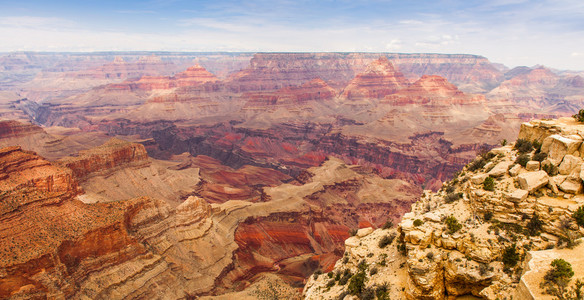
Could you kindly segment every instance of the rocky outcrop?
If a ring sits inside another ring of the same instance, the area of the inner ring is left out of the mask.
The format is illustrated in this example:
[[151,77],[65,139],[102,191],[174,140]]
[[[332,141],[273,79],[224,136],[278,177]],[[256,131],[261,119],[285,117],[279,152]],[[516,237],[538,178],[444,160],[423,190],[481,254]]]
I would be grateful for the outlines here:
[[137,90],[144,91],[150,91],[160,89],[168,89],[193,86],[203,84],[209,82],[213,82],[218,80],[215,76],[199,65],[195,65],[182,72],[176,74],[176,75],[168,77],[163,77],[143,76],[136,80],[131,80],[116,84],[112,84],[106,87],[106,89],[117,90],[124,90],[133,91]]
[[245,93],[242,98],[246,101],[244,108],[245,110],[254,109],[275,109],[283,107],[292,108],[296,108],[303,106],[309,106],[311,101],[315,101],[322,102],[333,99],[336,95],[336,91],[327,85],[327,83],[320,79],[315,79],[298,86],[291,86],[280,89],[274,92],[254,93]]
[[390,61],[386,57],[382,57],[368,65],[366,70],[355,77],[347,86],[343,91],[342,96],[348,100],[365,99],[380,99],[401,89],[407,87],[409,83],[402,73],[396,70]]
[[484,102],[484,97],[480,95],[465,94],[454,85],[448,82],[445,78],[434,75],[424,75],[410,86],[390,95],[385,96],[382,102],[393,106],[400,105],[406,105],[417,104],[437,106],[445,106],[473,104]]
[[[581,204],[580,198],[583,184],[580,174],[584,160],[570,148],[571,143],[556,143],[554,147],[542,147],[526,154],[531,157],[553,157],[557,160],[544,159],[541,165],[536,161],[523,167],[515,162],[520,154],[510,146],[494,149],[466,167],[437,193],[425,192],[421,200],[412,206],[412,211],[405,214],[396,229],[379,229],[367,234],[346,239],[345,258],[338,261],[330,275],[310,276],[303,294],[309,299],[335,297],[347,290],[347,285],[337,279],[345,274],[364,277],[364,290],[376,291],[383,285],[388,296],[399,299],[444,299],[466,295],[489,299],[513,298],[540,299],[543,293],[539,285],[553,258],[565,258],[575,266],[582,264],[573,250],[545,250],[570,246],[583,232],[575,223],[572,214]],[[520,137],[530,137],[541,145],[546,141],[567,139],[575,140],[584,126],[575,122],[572,117],[557,120],[535,121],[523,124]],[[552,168],[543,165],[565,164],[563,174],[557,175]],[[526,279],[522,278],[524,267],[528,270]],[[583,274],[575,269],[577,278]],[[567,180],[569,185],[561,188]]]
[[83,178],[94,172],[107,171],[125,164],[148,164],[148,156],[144,146],[140,144],[131,143],[115,138],[113,138],[101,146],[80,152],[78,156],[72,157],[67,157],[59,160],[59,164],[71,169],[76,177]]

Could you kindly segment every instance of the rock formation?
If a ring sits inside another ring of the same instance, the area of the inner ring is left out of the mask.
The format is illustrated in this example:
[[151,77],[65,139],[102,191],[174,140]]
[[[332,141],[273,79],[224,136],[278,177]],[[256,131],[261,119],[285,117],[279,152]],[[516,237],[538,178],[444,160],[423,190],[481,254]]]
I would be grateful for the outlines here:
[[[515,147],[509,146],[493,149],[468,165],[436,193],[426,191],[421,199],[412,206],[412,211],[405,214],[396,228],[359,231],[356,236],[346,240],[344,258],[338,261],[331,273],[311,276],[304,290],[306,299],[322,299],[350,293],[360,295],[377,291],[397,299],[442,299],[467,295],[488,299],[542,299],[544,291],[540,288],[539,283],[554,258],[563,258],[574,265],[575,279],[584,275],[578,267],[582,263],[576,254],[579,248],[570,249],[584,232],[576,224],[571,214],[581,205],[582,187],[581,168],[584,164],[581,152],[583,125],[575,122],[573,118],[545,121],[536,120],[523,124]],[[348,287],[347,280],[340,280],[345,275],[350,283],[362,277],[364,283],[356,290],[354,284]],[[526,158],[525,166],[516,163]]]
[[401,89],[407,87],[409,83],[402,73],[396,70],[390,61],[386,57],[382,57],[368,65],[365,71],[357,75],[345,88],[341,95],[349,100],[362,99],[380,99]]

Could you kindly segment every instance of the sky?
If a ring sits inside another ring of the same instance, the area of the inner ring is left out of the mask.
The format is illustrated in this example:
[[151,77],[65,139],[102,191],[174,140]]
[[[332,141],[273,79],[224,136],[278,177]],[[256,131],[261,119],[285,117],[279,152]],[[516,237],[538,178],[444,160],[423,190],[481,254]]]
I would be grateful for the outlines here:
[[190,51],[273,52],[389,52],[412,53],[459,53],[483,55],[493,62],[505,64],[509,67],[543,65],[556,69],[584,70],[584,0],[465,0],[402,1],[392,0],[328,0],[316,1],[294,0],[262,0],[242,1],[220,0],[154,0],[146,1],[74,0],[26,0],[12,1],[0,0],[0,52],[23,51]]

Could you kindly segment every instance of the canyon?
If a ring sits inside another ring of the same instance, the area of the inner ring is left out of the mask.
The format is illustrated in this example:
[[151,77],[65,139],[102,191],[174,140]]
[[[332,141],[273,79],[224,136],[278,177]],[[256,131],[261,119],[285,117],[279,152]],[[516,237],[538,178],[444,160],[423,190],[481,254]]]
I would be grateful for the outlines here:
[[[256,298],[279,286],[288,298],[300,298],[305,281],[316,271],[338,270],[343,257],[358,248],[350,234],[356,232],[368,248],[385,229],[364,235],[363,228],[379,228],[391,220],[405,236],[408,226],[402,225],[430,201],[430,191],[444,191],[443,184],[477,156],[505,140],[515,140],[522,123],[533,118],[554,118],[573,114],[584,102],[583,74],[540,67],[508,69],[476,55],[368,53],[183,53],[165,52],[27,53],[0,55],[0,159],[2,202],[2,258],[0,292],[3,298],[142,298],[245,297]],[[412,277],[409,297],[418,298],[425,293],[443,294],[450,287],[437,285],[435,291],[419,284],[423,280],[400,269],[399,274]],[[309,278],[303,295],[310,298],[322,284]],[[470,287],[450,295],[487,295]],[[409,237],[399,237],[412,253]],[[415,263],[399,258],[412,267]]]

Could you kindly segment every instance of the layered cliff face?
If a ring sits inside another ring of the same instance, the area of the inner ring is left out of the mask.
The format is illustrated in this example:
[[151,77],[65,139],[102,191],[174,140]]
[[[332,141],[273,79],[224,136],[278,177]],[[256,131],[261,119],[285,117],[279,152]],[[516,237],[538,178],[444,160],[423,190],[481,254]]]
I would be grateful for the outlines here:
[[540,67],[532,69],[526,68],[516,69],[509,71],[509,79],[506,80],[487,94],[491,98],[502,98],[507,99],[525,107],[531,107],[547,112],[562,115],[568,115],[577,110],[584,102],[584,94],[579,84],[578,76],[572,77],[564,77],[559,75],[544,67]]
[[389,60],[386,57],[382,57],[368,65],[366,70],[355,77],[343,91],[342,96],[349,100],[362,99],[377,99],[382,98],[399,90],[408,86],[409,83],[402,73],[396,70]]
[[[583,125],[575,122],[573,118],[545,121],[538,120],[523,124],[515,147],[509,146],[494,149],[469,164],[437,193],[425,192],[423,197],[412,206],[412,211],[405,214],[396,229],[360,230],[357,235],[346,240],[344,258],[338,261],[331,273],[311,276],[304,290],[307,299],[323,299],[349,293],[360,295],[377,291],[392,298],[405,299],[444,299],[467,295],[488,299],[545,299],[544,291],[540,284],[553,259],[562,258],[573,264],[576,279],[584,275],[580,268],[582,263],[577,254],[580,248],[570,249],[584,233],[577,225],[572,215],[581,204],[583,185],[581,171],[584,162],[581,151]],[[363,285],[348,287],[347,282],[353,282],[359,278]],[[344,275],[349,280],[339,281]],[[524,166],[516,163],[523,160]]]
[[129,143],[120,139],[112,138],[100,147],[94,148],[80,152],[78,156],[72,157],[67,157],[60,160],[59,164],[71,169],[77,178],[85,178],[88,174],[100,171],[111,170],[119,166],[131,163],[147,163],[148,155],[143,145],[139,144]]
[[[243,289],[259,274],[272,272],[295,286],[317,268],[329,268],[338,257],[349,228],[383,223],[388,218],[398,218],[402,209],[414,201],[419,190],[403,181],[382,179],[365,168],[345,165],[341,160],[331,159],[321,166],[309,170],[290,185],[281,182],[290,178],[274,170],[248,166],[234,170],[206,157],[174,157],[180,163],[161,162],[144,157],[144,147],[113,138],[105,144],[52,164],[33,153],[15,147],[2,149],[0,158],[2,173],[0,187],[3,193],[2,229],[3,275],[0,279],[0,295],[10,299],[25,297],[59,297],[104,299],[158,295],[166,299]],[[235,200],[228,191],[250,185],[260,194]],[[188,185],[192,185],[183,198],[172,199],[164,190],[180,194]],[[225,193],[209,193],[208,185],[223,186]],[[202,198],[188,197],[189,193],[207,197],[218,204],[210,204]],[[269,284],[279,283],[281,279],[268,277]],[[160,200],[148,197],[126,198],[140,195],[157,196]]]

